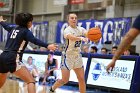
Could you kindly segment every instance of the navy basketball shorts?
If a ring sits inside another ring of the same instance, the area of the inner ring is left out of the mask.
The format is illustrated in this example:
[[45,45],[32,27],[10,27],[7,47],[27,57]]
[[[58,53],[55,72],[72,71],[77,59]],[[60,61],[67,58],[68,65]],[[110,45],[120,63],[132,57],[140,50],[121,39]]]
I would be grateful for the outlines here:
[[5,51],[7,52],[3,52],[0,56],[0,73],[4,73],[11,72],[12,73],[16,71],[22,67],[20,66],[24,66],[24,64],[18,60],[17,61],[17,56],[19,59],[19,55],[15,52]]

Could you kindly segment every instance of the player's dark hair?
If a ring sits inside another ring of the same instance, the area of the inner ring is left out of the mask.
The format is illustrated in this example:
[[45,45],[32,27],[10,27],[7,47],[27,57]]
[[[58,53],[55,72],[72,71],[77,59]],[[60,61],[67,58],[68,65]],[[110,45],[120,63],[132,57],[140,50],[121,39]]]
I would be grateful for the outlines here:
[[31,58],[33,59],[32,56],[29,56],[28,59]]
[[97,52],[98,50],[99,49],[95,46],[90,47]]
[[27,27],[28,22],[33,21],[33,15],[29,13],[18,13],[17,15],[16,13],[15,22],[16,24],[20,26]]
[[28,60],[31,58],[33,61],[33,57],[31,55],[30,57],[29,55]]
[[118,47],[117,46],[113,46],[112,49],[118,49]]

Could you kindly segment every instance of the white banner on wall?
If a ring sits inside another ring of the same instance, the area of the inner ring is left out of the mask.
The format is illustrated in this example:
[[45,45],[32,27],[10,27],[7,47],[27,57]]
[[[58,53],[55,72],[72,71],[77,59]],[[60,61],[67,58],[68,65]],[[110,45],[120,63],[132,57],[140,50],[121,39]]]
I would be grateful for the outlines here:
[[68,0],[53,0],[54,5],[67,5]]
[[87,0],[87,3],[95,3],[102,2],[104,0]]
[[87,80],[87,84],[99,86],[111,87],[112,88],[124,89],[129,90],[130,88],[132,78],[133,74],[134,67],[135,63],[135,61],[125,60],[117,60],[114,70],[109,75],[106,71],[106,67],[111,61],[111,59],[105,59],[97,58],[93,58],[91,61],[90,67]]

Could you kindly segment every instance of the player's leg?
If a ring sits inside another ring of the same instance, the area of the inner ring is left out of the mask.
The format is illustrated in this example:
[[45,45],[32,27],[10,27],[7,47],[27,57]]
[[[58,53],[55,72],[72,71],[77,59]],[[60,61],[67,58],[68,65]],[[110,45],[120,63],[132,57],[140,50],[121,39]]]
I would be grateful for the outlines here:
[[78,68],[74,69],[75,74],[76,73],[79,83],[79,87],[80,93],[86,93],[86,87],[84,75],[84,68],[82,67],[80,68]]
[[61,70],[62,74],[62,79],[58,79],[54,84],[52,87],[52,90],[54,90],[59,87],[63,86],[65,84],[69,81],[70,74],[70,70],[66,69],[63,69]]
[[28,93],[36,93],[35,86],[35,81],[33,77],[25,66],[23,66],[18,70],[13,73],[27,83]]
[[0,73],[0,89],[2,87],[5,82],[7,77],[7,73]]
[[35,69],[32,70],[32,74],[34,77],[38,77],[38,71]]
[[36,68],[35,70],[34,67],[32,70],[32,74],[35,80],[35,81],[39,81],[39,74]]
[[7,56],[6,58],[4,51],[0,56],[0,89],[2,87],[5,82],[7,78],[7,72],[8,72],[6,68],[6,63],[5,59],[7,59]]

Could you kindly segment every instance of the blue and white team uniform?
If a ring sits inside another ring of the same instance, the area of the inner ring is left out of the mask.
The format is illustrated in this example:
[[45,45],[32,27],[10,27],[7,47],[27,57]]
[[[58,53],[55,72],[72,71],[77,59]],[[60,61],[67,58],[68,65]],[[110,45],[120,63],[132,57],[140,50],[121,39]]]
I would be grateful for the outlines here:
[[70,34],[75,36],[78,37],[84,36],[86,32],[86,31],[87,30],[82,27],[78,27],[78,26],[75,28],[71,28],[73,27],[68,26],[64,31],[65,44],[65,48],[63,52],[62,53],[62,59],[61,66],[62,70],[64,68],[69,70],[73,69],[80,68],[83,66],[82,55],[80,54],[81,50],[81,47],[82,41],[75,41],[67,39],[67,35],[68,35]]

